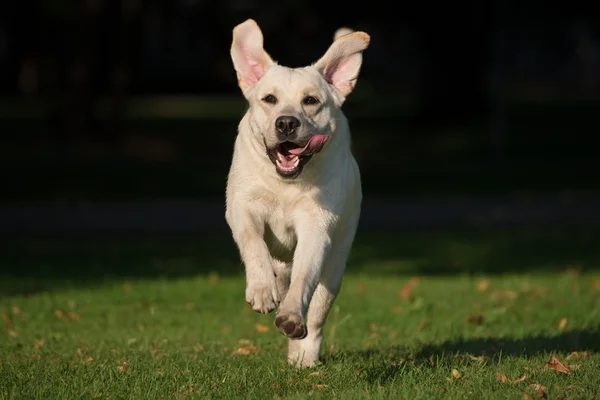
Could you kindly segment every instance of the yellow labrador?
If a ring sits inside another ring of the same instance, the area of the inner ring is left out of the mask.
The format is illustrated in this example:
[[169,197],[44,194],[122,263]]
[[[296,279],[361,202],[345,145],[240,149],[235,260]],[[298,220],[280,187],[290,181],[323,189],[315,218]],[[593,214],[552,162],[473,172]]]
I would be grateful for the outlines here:
[[246,300],[255,311],[266,314],[278,308],[275,323],[281,333],[289,338],[288,361],[299,366],[313,366],[318,359],[323,336],[323,327],[329,311],[341,287],[342,277],[358,224],[362,195],[359,169],[351,151],[348,122],[341,109],[346,97],[354,88],[362,61],[362,53],[369,45],[370,35],[343,28],[337,31],[332,45],[316,63],[302,68],[289,68],[275,63],[263,48],[263,36],[256,22],[250,19],[234,27],[231,54],[239,85],[250,106],[239,124],[226,191],[226,218],[246,269]]

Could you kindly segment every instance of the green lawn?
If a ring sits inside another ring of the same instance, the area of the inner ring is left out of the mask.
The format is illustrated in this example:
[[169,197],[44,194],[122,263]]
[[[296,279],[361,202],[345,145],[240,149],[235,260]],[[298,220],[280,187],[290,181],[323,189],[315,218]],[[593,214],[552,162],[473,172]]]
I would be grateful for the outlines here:
[[[326,326],[322,365],[310,370],[296,370],[285,363],[285,340],[273,326],[274,316],[254,314],[243,300],[244,283],[238,258],[230,238],[195,238],[96,240],[4,240],[0,247],[0,375],[0,398],[72,399],[77,398],[245,398],[407,398],[546,398],[600,399],[600,252],[598,231],[495,231],[467,232],[384,234],[359,234],[342,290]],[[561,364],[550,361],[553,354]]]

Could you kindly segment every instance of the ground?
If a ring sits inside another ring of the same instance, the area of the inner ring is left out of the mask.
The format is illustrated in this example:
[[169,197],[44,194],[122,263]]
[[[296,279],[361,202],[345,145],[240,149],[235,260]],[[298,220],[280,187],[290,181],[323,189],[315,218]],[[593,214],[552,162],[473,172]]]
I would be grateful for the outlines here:
[[273,326],[274,316],[254,314],[243,299],[244,281],[237,253],[229,237],[82,239],[7,239],[1,244],[0,290],[0,398],[297,398],[474,398],[557,398],[592,399],[600,397],[596,374],[600,365],[600,256],[596,231],[537,231],[524,229],[507,231],[359,233],[341,293],[327,321],[321,366],[298,371],[285,363],[285,340]]

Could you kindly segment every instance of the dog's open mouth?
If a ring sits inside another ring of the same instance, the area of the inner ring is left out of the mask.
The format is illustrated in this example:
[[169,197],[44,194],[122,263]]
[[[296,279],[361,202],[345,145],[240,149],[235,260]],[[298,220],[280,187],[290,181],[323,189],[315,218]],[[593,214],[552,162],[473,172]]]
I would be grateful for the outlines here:
[[304,165],[309,161],[312,156],[322,150],[323,147],[329,138],[327,135],[318,134],[310,138],[303,146],[289,141],[283,142],[272,148],[267,148],[267,153],[272,162],[275,164],[277,173],[284,178],[296,178],[301,172]]

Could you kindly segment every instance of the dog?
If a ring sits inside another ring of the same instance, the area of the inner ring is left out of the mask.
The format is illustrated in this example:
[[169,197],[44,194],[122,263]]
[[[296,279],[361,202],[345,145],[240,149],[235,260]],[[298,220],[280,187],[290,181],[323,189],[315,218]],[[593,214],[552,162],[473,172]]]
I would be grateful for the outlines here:
[[234,28],[231,55],[239,86],[248,103],[248,107],[238,126],[230,169],[227,177],[225,217],[245,268],[246,282],[245,298],[255,312],[266,314],[276,309],[275,325],[284,336],[288,337],[288,362],[299,367],[311,367],[317,363],[323,338],[323,328],[329,311],[341,288],[342,278],[358,225],[362,199],[360,171],[351,151],[351,140],[348,122],[341,108],[346,98],[354,89],[362,62],[362,53],[369,45],[370,35],[341,27],[335,34],[333,42],[321,58],[311,65],[300,68],[289,68],[276,63],[264,49],[262,32],[254,20],[249,19]]

